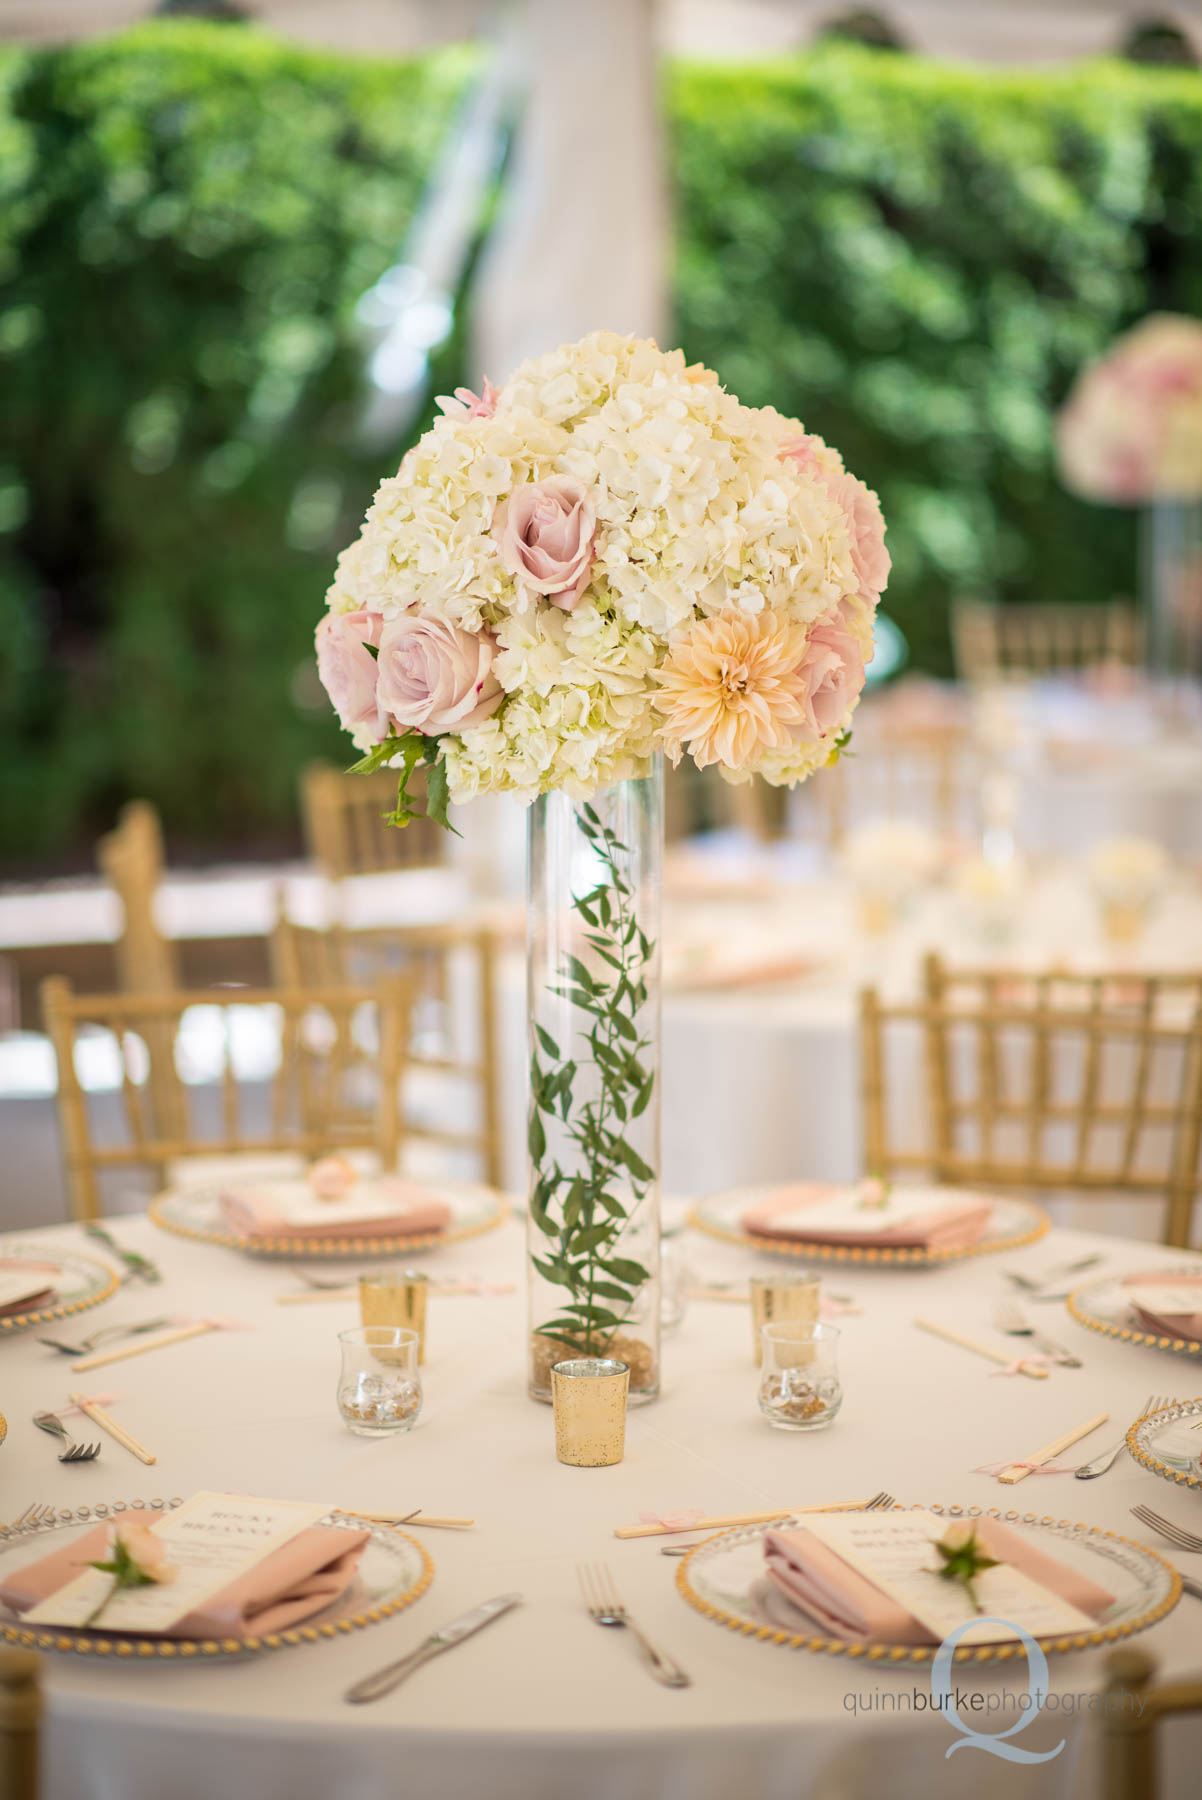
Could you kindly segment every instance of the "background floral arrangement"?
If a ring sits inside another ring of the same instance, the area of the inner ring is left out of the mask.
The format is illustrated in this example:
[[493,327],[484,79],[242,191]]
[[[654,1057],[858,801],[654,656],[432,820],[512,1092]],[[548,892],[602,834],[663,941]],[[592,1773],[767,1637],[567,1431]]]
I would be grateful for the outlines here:
[[1091,500],[1133,505],[1159,499],[1191,499],[1202,496],[1202,322],[1174,314],[1153,314],[1118,339],[1104,356],[1083,370],[1058,418],[1057,433],[1061,472],[1066,485]]
[[413,815],[407,780],[424,763],[428,813],[445,821],[447,802],[503,790],[527,800],[556,788],[583,799],[605,784],[644,773],[656,750],[717,766],[727,779],[794,784],[828,761],[844,740],[872,650],[873,615],[890,568],[878,498],[845,469],[838,453],[771,408],[744,407],[709,371],[645,340],[601,332],[522,365],[503,387],[441,399],[442,415],[379,489],[358,538],[342,555],[317,634],[318,672],[343,724],[366,754],[359,768],[399,767],[398,824]]

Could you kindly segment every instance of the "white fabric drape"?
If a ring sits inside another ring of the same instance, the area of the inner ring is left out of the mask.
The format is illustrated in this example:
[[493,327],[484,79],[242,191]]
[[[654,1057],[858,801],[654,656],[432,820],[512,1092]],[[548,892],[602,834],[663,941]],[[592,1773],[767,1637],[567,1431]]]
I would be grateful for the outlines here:
[[499,222],[481,263],[474,301],[474,372],[501,382],[521,360],[601,328],[664,338],[667,325],[668,224],[661,148],[654,31],[655,0],[607,0],[604,5],[565,5],[562,0],[516,0],[510,21],[517,61],[528,86]]

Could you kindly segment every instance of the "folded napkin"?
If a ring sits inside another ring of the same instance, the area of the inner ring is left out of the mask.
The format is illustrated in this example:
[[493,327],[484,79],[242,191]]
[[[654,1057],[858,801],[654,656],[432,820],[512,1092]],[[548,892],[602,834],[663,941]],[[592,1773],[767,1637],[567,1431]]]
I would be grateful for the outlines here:
[[779,1189],[747,1209],[742,1216],[742,1228],[755,1236],[870,1248],[959,1249],[977,1241],[986,1227],[992,1211],[992,1201],[981,1196],[933,1190],[894,1190],[900,1216],[890,1220],[889,1207],[875,1210],[859,1206],[858,1190],[804,1181]]
[[368,1240],[377,1237],[426,1235],[444,1231],[452,1220],[452,1208],[419,1185],[394,1176],[356,1181],[340,1198],[322,1201],[303,1180],[224,1189],[219,1196],[222,1213],[231,1230],[248,1239],[288,1236],[302,1238],[342,1237]]
[[[805,1528],[769,1531],[765,1537],[766,1572],[771,1585],[833,1635],[855,1641],[870,1640],[909,1645],[924,1645],[940,1641],[926,1627]],[[1098,1618],[1113,1602],[1114,1596],[994,1519],[976,1519],[977,1537],[987,1554],[1012,1567],[1081,1611]]]
[[824,965],[815,956],[798,953],[783,953],[779,956],[741,962],[705,959],[694,961],[685,960],[665,970],[665,984],[675,990],[715,991],[788,982],[812,975]]
[[1173,1289],[1173,1297],[1185,1301],[1195,1295],[1197,1300],[1188,1311],[1184,1308],[1149,1310],[1133,1297],[1131,1303],[1133,1312],[1148,1330],[1159,1335],[1202,1343],[1202,1272],[1196,1274],[1169,1271],[1126,1277],[1122,1284],[1125,1289]]
[[30,1291],[22,1292],[17,1297],[0,1305],[0,1318],[14,1316],[46,1306],[54,1301],[56,1293],[52,1280],[39,1287],[34,1284],[43,1276],[57,1276],[60,1272],[58,1264],[37,1264],[22,1260],[0,1259],[0,1278],[7,1288],[14,1278],[28,1277]]
[[[336,1601],[350,1588],[370,1532],[327,1527],[310,1527],[276,1549],[162,1634],[182,1638],[257,1637],[289,1628]],[[0,1586],[0,1600],[19,1615],[36,1606],[83,1573],[90,1560],[104,1560],[110,1545],[110,1525],[101,1523],[77,1541],[13,1572]]]

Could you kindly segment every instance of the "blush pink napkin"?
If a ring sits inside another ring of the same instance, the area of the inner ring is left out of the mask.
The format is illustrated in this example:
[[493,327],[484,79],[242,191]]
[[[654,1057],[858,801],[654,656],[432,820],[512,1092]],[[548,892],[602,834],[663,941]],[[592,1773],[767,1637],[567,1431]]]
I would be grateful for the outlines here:
[[[32,1310],[37,1310],[55,1298],[55,1290],[52,1283],[20,1300],[0,1307],[0,1318],[19,1315]],[[26,1273],[32,1270],[43,1270],[50,1275],[58,1275],[59,1269],[57,1264],[32,1264],[22,1260],[0,1259],[0,1270]]]
[[1197,1291],[1197,1310],[1187,1314],[1152,1314],[1133,1304],[1132,1311],[1149,1330],[1159,1335],[1202,1343],[1202,1275],[1166,1271],[1138,1275],[1125,1278],[1122,1285],[1126,1287],[1162,1284]]
[[[350,1587],[370,1533],[330,1527],[310,1527],[276,1549],[164,1633],[155,1635],[186,1638],[238,1637],[264,1635],[289,1628],[339,1599]],[[14,1572],[0,1587],[0,1599],[17,1614],[23,1614],[77,1577],[91,1560],[103,1560],[110,1544],[110,1525],[101,1523],[76,1542]]]
[[[768,1532],[765,1537],[766,1570],[770,1583],[826,1630],[853,1641],[868,1640],[919,1646],[939,1640],[908,1612],[804,1528]],[[977,1522],[979,1540],[990,1555],[1014,1568],[1089,1616],[1098,1617],[1113,1602],[1113,1595],[1039,1549],[998,1521],[980,1518]]]
[[[339,1237],[365,1240],[384,1236],[433,1234],[445,1230],[452,1218],[451,1207],[416,1184],[397,1177],[383,1177],[372,1180],[371,1188],[395,1204],[395,1211],[368,1219],[341,1221],[342,1203],[336,1200],[325,1204],[320,1224],[292,1225],[274,1197],[272,1185],[228,1189],[220,1195],[221,1210],[230,1227],[245,1238],[276,1237],[314,1238]],[[348,1206],[354,1203],[355,1187],[350,1188],[347,1197]]]
[[842,1192],[848,1192],[849,1217],[856,1203],[851,1191],[815,1182],[799,1182],[780,1189],[746,1210],[742,1216],[743,1229],[757,1236],[838,1245],[858,1245],[867,1248],[911,1248],[924,1250],[957,1249],[975,1242],[985,1229],[993,1207],[987,1198],[967,1195],[946,1206],[893,1225],[865,1231],[845,1231],[829,1226],[809,1228],[796,1224],[782,1225],[777,1222],[780,1216],[820,1202]]

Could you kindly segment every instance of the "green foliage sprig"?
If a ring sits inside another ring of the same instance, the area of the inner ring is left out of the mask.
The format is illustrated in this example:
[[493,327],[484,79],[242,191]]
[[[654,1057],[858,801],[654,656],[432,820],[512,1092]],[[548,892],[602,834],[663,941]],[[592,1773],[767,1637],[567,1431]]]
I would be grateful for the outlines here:
[[[535,1267],[548,1282],[566,1291],[561,1309],[536,1329],[585,1355],[601,1354],[631,1313],[652,1273],[637,1259],[621,1254],[621,1241],[656,1176],[628,1139],[627,1126],[647,1111],[657,1074],[645,1059],[651,1041],[640,1029],[640,1014],[648,999],[647,972],[656,948],[638,922],[635,894],[622,869],[626,847],[587,803],[576,813],[577,824],[596,852],[603,875],[589,891],[573,899],[572,906],[586,926],[584,936],[600,966],[591,970],[576,955],[565,956],[554,991],[589,1019],[575,1057],[540,1025],[534,1025],[539,1047],[531,1057],[528,1146],[535,1173],[529,1210],[548,1242],[546,1255],[533,1257]],[[556,1121],[576,1151],[568,1164],[548,1154],[547,1121]],[[587,1070],[595,1075],[595,1098],[576,1103],[575,1090]]]
[[[390,729],[390,734],[350,768],[350,773],[372,773],[391,764],[398,756],[402,759],[398,771],[398,797],[395,809],[384,816],[386,823],[401,829],[417,818],[428,818],[457,836],[461,835],[448,819],[449,789],[445,763],[441,755],[441,739],[412,730],[399,735]],[[410,784],[415,770],[423,765],[426,771],[424,799],[410,790]]]

